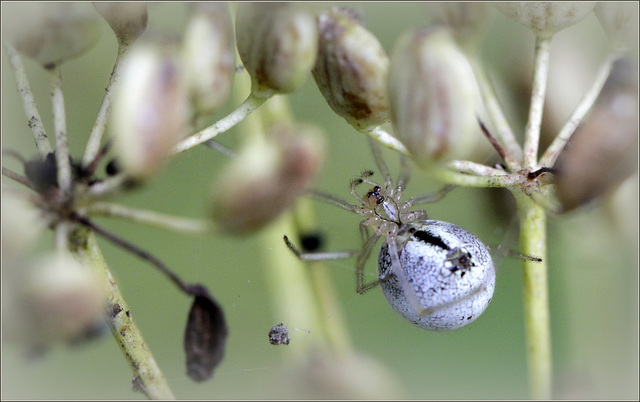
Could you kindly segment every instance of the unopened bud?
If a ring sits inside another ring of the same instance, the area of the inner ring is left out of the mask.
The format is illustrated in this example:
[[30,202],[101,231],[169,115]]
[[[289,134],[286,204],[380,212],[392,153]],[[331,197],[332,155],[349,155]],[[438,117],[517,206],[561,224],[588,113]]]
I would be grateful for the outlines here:
[[70,2],[15,2],[4,4],[2,8],[3,33],[5,37],[18,51],[27,56],[34,59],[46,68],[59,64],[67,60],[78,56],[95,44],[99,37],[99,16],[89,4]]
[[146,29],[148,16],[147,9],[147,3],[139,2],[93,2],[94,5],[97,10],[109,24],[114,32],[119,43],[122,44],[127,44],[136,40]]
[[312,72],[317,85],[330,107],[354,127],[360,130],[369,130],[389,121],[388,100],[386,83],[389,64],[389,60],[382,46],[374,35],[361,25],[354,11],[346,8],[334,8],[318,16],[319,40],[318,58]]
[[227,99],[230,92],[235,59],[233,27],[227,4],[223,3],[208,3],[195,3],[191,5],[191,13],[184,37],[182,52],[186,77],[193,106],[200,114],[209,115],[215,112]]
[[544,37],[551,36],[557,32],[580,21],[593,10],[596,2],[504,2],[502,3],[495,3],[495,7],[504,14],[510,18],[532,29],[536,35]]
[[172,149],[186,131],[188,115],[188,97],[176,48],[173,43],[137,42],[127,55],[123,63],[120,80],[114,94],[110,128],[114,141],[114,149],[124,173],[135,179],[148,178],[159,171],[169,157]]
[[623,51],[633,49],[637,49],[638,43],[638,2],[598,2],[594,8],[594,12],[601,25],[608,36],[612,48],[617,51]]
[[279,124],[274,126],[268,140],[258,140],[247,147],[224,171],[214,187],[212,214],[214,221],[220,225],[223,230],[233,234],[246,234],[258,230],[273,220],[293,204],[296,199],[306,190],[319,169],[322,157],[322,144],[318,135],[314,132],[293,133],[298,128]]
[[101,320],[105,311],[107,299],[104,286],[89,267],[82,265],[70,255],[66,253],[46,256],[25,267],[29,271],[24,274],[20,292],[16,293],[16,306],[22,312],[15,326],[23,331],[23,340],[29,343],[46,345],[58,341],[69,341],[85,334]]
[[316,58],[317,50],[317,28],[312,15],[301,8],[288,3],[240,3],[236,14],[236,36],[238,52],[243,63],[252,80],[252,92],[258,97],[268,97],[276,93],[290,93],[300,87],[307,78]]
[[573,135],[559,156],[556,165],[556,187],[559,199],[565,211],[572,210],[611,192],[632,174],[637,171],[638,149],[638,69],[635,63],[622,59],[615,63],[612,73],[590,115]]
[[31,247],[46,228],[46,224],[43,218],[43,213],[26,199],[20,197],[10,191],[3,190],[1,208],[2,213],[1,217],[2,223],[1,227],[2,233],[2,256],[3,262],[11,260],[20,256]]
[[395,135],[406,147],[416,162],[423,167],[448,156],[464,154],[473,144],[474,132],[478,132],[477,121],[478,90],[473,71],[466,57],[456,45],[447,29],[439,27],[414,30],[403,35],[396,44],[392,55],[389,76],[389,90],[391,114]]
[[483,34],[488,28],[493,17],[491,5],[483,2],[431,2],[426,4],[427,9],[434,23],[448,26],[457,40],[462,44],[479,42],[483,38]]

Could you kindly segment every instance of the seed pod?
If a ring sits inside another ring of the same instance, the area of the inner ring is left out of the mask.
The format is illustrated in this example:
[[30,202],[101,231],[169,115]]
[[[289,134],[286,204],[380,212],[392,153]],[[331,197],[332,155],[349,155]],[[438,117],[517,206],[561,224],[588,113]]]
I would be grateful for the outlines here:
[[22,198],[3,188],[2,195],[1,209],[2,247],[2,262],[10,261],[20,256],[31,248],[39,237],[45,230],[47,225],[42,212],[27,200]]
[[563,29],[580,21],[593,10],[596,2],[506,2],[502,3],[495,3],[495,7],[504,14],[510,18],[532,29],[537,36],[548,37]]
[[225,169],[215,185],[211,212],[214,220],[225,231],[232,234],[245,234],[258,230],[273,220],[289,207],[306,189],[319,170],[322,156],[322,146],[316,133],[298,129],[288,125],[278,124],[273,127],[268,141],[257,141],[251,144]]
[[638,3],[632,2],[598,2],[594,8],[594,12],[608,37],[612,48],[617,51],[624,51],[638,48]]
[[317,50],[317,28],[312,15],[304,10],[289,3],[239,3],[236,16],[236,36],[238,52],[243,63],[252,80],[252,91],[256,96],[268,97],[276,93],[289,93],[298,89],[307,78],[311,67],[315,61]]
[[473,71],[465,55],[459,50],[447,29],[442,27],[416,29],[403,35],[395,45],[391,60],[389,76],[389,93],[392,122],[396,137],[405,145],[416,162],[423,167],[454,154],[461,155],[471,148],[477,127],[478,90]]
[[317,85],[330,107],[350,124],[360,130],[370,130],[389,120],[388,101],[386,82],[389,65],[388,57],[376,37],[361,25],[354,11],[346,8],[334,8],[318,16],[319,40],[318,57],[312,72]]
[[114,139],[114,149],[123,171],[134,179],[146,179],[157,173],[169,157],[172,149],[185,132],[188,115],[188,97],[176,49],[173,43],[144,41],[136,43],[123,61],[121,77],[113,96],[113,105],[110,128]]
[[223,3],[208,3],[193,3],[190,8],[191,13],[184,36],[182,47],[183,64],[190,94],[193,105],[198,112],[204,115],[213,114],[227,99],[230,92],[235,60],[233,28],[227,5]]
[[48,68],[78,56],[90,48],[97,42],[100,33],[97,12],[88,4],[72,2],[68,3],[54,2],[16,2],[3,4],[2,12],[3,16],[3,33],[7,41],[11,43],[18,51],[27,56],[34,59],[44,67]]
[[565,211],[569,211],[588,203],[612,191],[637,170],[638,146],[638,71],[637,64],[626,59],[622,59],[616,62],[609,78],[591,114],[572,136],[559,156],[555,165],[556,171],[556,188],[559,199]]
[[147,3],[137,2],[93,2],[94,5],[97,10],[109,24],[114,32],[119,43],[122,44],[127,44],[136,40],[146,30],[148,16],[147,9]]

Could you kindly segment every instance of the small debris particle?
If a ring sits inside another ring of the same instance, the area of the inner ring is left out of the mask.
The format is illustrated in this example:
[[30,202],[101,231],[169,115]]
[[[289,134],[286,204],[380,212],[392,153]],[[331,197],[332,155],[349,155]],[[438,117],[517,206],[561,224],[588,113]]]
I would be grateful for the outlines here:
[[278,324],[272,327],[269,333],[269,342],[273,345],[282,345],[280,344],[288,345],[290,340],[288,330],[283,323]]

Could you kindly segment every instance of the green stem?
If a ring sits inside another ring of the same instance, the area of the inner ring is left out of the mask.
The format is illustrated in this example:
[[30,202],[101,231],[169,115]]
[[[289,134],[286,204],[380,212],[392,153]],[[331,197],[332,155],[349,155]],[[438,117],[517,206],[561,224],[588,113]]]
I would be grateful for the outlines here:
[[66,115],[62,85],[62,78],[59,66],[54,66],[49,70],[50,80],[50,90],[52,99],[56,145],[56,150],[55,148],[58,183],[63,194],[67,196],[71,194],[72,179],[71,164],[69,158],[69,147],[66,122]]
[[105,316],[112,333],[122,351],[134,374],[134,382],[139,390],[150,399],[159,400],[176,399],[142,334],[134,319],[132,314],[99,248],[93,233],[85,229],[79,229],[75,234],[75,238],[70,243],[75,245],[78,249],[72,250],[101,277],[106,287],[108,296],[108,311]]
[[5,49],[9,57],[8,58],[16,80],[18,92],[22,100],[23,108],[27,118],[28,124],[32,131],[34,138],[36,147],[43,159],[52,151],[51,145],[48,138],[40,115],[20,56],[16,49],[9,45],[4,45]]
[[529,110],[529,116],[525,131],[524,153],[523,156],[524,160],[523,167],[533,168],[537,165],[541,123],[548,77],[550,50],[552,37],[536,36],[535,57],[533,72],[532,89]]
[[533,399],[546,400],[551,399],[552,377],[552,364],[547,276],[548,266],[546,247],[546,214],[544,209],[523,193],[519,192],[515,194],[518,206],[520,221],[520,245],[522,253],[541,258],[543,262],[536,262],[523,260],[524,304],[530,391]]

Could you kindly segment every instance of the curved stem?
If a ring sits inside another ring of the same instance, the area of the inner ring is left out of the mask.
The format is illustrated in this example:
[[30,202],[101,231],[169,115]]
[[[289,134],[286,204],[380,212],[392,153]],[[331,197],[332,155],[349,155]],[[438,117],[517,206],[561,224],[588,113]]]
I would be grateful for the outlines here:
[[70,243],[78,247],[75,251],[80,258],[100,276],[107,290],[109,306],[109,310],[105,317],[113,335],[121,349],[134,374],[134,383],[138,385],[137,389],[141,390],[149,399],[159,400],[176,399],[167,381],[135,321],[131,312],[98,246],[93,232],[83,229],[76,233],[76,239]]
[[529,109],[529,116],[525,131],[524,154],[523,156],[524,162],[522,166],[532,168],[537,165],[538,151],[540,136],[540,131],[547,83],[551,41],[552,37],[536,36],[535,53],[531,98]]
[[532,399],[550,400],[552,384],[552,366],[547,274],[546,227],[546,214],[543,208],[519,191],[516,195],[520,220],[520,247],[523,254],[542,258],[541,262],[523,260],[525,326],[527,337],[527,349],[529,373],[529,381]]
[[362,130],[362,132],[366,134],[373,139],[383,145],[391,149],[399,152],[405,155],[409,155],[408,151],[404,145],[397,139],[392,135],[383,129],[379,126],[378,126],[371,130]]
[[186,138],[177,144],[172,152],[173,154],[185,151],[189,149],[205,142],[230,129],[243,120],[265,102],[269,98],[260,98],[251,93],[239,107],[229,114],[211,126],[204,129]]
[[24,111],[28,120],[28,124],[32,131],[34,138],[36,147],[43,158],[48,154],[52,152],[52,148],[47,135],[40,115],[20,56],[16,49],[9,45],[5,45],[4,48],[8,55],[8,59],[13,71],[17,84],[17,89],[22,101]]

